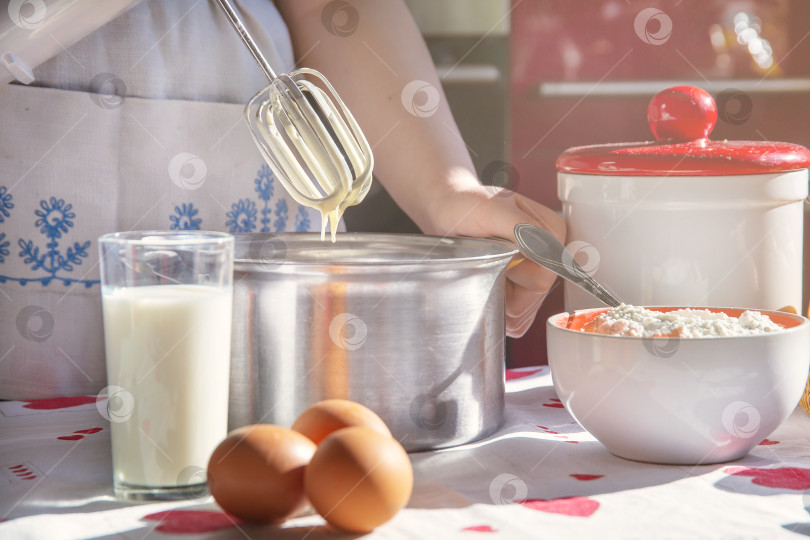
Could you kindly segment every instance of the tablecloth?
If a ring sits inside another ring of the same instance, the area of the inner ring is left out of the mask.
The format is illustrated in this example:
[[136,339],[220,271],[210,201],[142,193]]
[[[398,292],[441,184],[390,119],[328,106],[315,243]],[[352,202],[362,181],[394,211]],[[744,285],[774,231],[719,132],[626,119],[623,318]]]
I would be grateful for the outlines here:
[[[366,537],[375,539],[576,538],[799,538],[810,535],[810,417],[800,409],[746,457],[733,463],[698,466],[669,466],[640,463],[615,457],[573,420],[555,394],[547,366],[508,371],[505,418],[501,429],[484,440],[449,449],[411,454],[415,477],[414,491],[408,507]],[[0,538],[94,539],[216,539],[305,538],[314,540],[358,537],[330,529],[320,517],[312,513],[288,520],[283,526],[243,524],[223,513],[211,498],[163,503],[127,503],[112,497],[109,426],[96,408],[96,395],[33,401],[0,402]]]

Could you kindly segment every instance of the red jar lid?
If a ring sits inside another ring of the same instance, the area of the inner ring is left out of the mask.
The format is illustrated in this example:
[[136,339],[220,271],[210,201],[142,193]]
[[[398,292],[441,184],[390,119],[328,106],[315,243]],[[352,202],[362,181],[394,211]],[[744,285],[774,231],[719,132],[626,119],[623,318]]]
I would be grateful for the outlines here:
[[689,86],[675,86],[662,91],[652,98],[648,107],[648,121],[657,141],[651,142],[596,145],[568,149],[558,157],[556,164],[558,171],[581,174],[637,176],[662,176],[741,175],[798,170],[810,167],[810,150],[797,144],[760,141],[712,141],[707,138],[717,120],[717,107],[711,95],[703,89]]

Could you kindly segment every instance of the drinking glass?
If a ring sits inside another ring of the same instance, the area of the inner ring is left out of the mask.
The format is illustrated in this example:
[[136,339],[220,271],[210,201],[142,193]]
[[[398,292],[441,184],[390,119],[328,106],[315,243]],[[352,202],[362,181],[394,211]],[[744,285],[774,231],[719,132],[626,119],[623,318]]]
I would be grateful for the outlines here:
[[112,233],[99,238],[102,301],[107,372],[106,400],[101,397],[98,402],[99,410],[110,420],[112,444],[113,486],[116,497],[137,500],[157,500],[195,498],[206,494],[206,466],[211,453],[226,435],[227,424],[232,303],[233,237],[227,233],[196,231],[142,231]]

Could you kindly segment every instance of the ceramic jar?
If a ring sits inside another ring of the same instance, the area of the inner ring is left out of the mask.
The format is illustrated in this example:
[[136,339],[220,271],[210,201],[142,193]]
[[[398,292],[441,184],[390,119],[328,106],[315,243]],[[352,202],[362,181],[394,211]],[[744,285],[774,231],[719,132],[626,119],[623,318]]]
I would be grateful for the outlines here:
[[[803,201],[807,198],[810,151],[799,145],[761,141],[714,141],[707,139],[717,119],[717,108],[709,93],[694,87],[674,87],[661,92],[650,101],[648,117],[656,142],[600,145],[568,149],[557,159],[558,191],[568,229],[567,248],[581,266],[626,303],[651,306],[688,305],[740,307],[778,310],[789,306],[802,313],[802,269]],[[566,310],[595,307],[598,302],[572,284],[565,283]]]

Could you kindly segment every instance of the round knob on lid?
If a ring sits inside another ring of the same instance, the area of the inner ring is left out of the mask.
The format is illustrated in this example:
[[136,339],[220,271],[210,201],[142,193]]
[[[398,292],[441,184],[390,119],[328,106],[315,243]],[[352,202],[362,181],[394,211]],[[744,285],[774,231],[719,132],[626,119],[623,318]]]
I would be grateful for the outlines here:
[[717,108],[714,100],[710,94],[701,88],[689,86],[676,86],[661,91],[652,98],[649,104],[647,114],[649,124],[652,131],[657,140],[691,141],[697,139],[706,139],[715,125],[717,118]]

